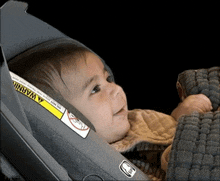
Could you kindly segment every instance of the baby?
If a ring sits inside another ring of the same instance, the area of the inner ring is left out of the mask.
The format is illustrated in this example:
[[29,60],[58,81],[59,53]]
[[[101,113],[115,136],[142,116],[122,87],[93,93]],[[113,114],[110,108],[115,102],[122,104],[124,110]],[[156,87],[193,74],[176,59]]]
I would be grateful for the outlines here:
[[[83,115],[89,119],[96,129],[96,133],[104,139],[110,144],[112,144],[124,139],[124,138],[128,133],[132,126],[129,116],[130,112],[128,109],[126,96],[122,88],[113,81],[113,77],[107,70],[101,59],[95,54],[89,50],[83,47],[77,46],[73,44],[64,42],[59,45],[40,50],[28,55],[21,60],[25,63],[20,63],[19,68],[16,66],[11,66],[11,70],[23,77],[28,81],[41,89],[48,88],[58,93],[67,101],[80,111]],[[200,94],[201,95],[193,95],[188,97],[174,109],[171,115],[165,117],[176,121],[183,115],[192,113],[193,111],[204,112],[212,111],[211,101],[204,95]],[[32,64],[36,62],[34,66],[30,64],[26,67],[28,60],[31,60]],[[145,119],[145,122],[148,122],[147,117],[142,116],[141,119]],[[153,124],[158,124],[155,118]],[[157,115],[162,115],[158,113]]]

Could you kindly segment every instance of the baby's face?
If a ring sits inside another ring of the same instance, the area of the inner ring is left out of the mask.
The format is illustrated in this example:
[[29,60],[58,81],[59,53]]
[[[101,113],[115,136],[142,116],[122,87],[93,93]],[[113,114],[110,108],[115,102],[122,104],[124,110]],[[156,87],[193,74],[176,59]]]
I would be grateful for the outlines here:
[[127,110],[128,112],[126,96],[122,88],[111,81],[108,73],[105,69],[103,64],[99,58],[99,57],[92,53],[86,53],[86,61],[80,60],[77,64],[77,69],[72,66],[71,67],[71,63],[64,65],[61,72],[61,75],[66,86],[69,90],[69,94],[65,98],[91,121],[95,128],[97,133],[110,143],[118,140],[124,137],[130,127],[127,116]]

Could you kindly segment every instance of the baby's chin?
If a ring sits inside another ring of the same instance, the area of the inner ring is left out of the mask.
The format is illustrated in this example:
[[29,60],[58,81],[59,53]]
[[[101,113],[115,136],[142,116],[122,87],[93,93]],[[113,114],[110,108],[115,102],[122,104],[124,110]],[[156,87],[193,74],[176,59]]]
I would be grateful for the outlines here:
[[124,138],[128,133],[130,129],[130,124],[125,128],[128,128],[124,130],[124,134],[122,134],[120,140]]
[[125,117],[120,116],[120,119],[119,117],[115,120],[112,121],[115,123],[111,128],[107,130],[102,129],[98,130],[97,128],[97,134],[103,138],[110,144],[118,141],[124,138],[127,134],[130,129],[130,124],[127,116]]
[[118,133],[113,142],[116,142],[124,138],[127,134],[130,129],[130,124],[128,120],[129,119],[127,119],[123,120],[123,121],[120,127],[121,127],[121,128]]

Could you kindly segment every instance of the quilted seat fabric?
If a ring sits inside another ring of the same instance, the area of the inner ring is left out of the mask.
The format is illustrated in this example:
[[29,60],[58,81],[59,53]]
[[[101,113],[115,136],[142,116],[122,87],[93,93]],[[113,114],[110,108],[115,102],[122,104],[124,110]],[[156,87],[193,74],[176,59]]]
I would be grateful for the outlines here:
[[205,95],[211,100],[213,108],[213,111],[216,111],[220,105],[220,67],[211,67],[213,68],[205,69],[191,70],[187,70],[178,75],[178,82],[180,83],[184,93],[184,97],[195,94],[203,94]]
[[170,155],[169,156],[169,160],[167,172],[167,180],[202,180],[220,180],[220,111],[219,111],[202,114],[196,113],[196,112],[190,115],[181,117],[178,121],[178,124]]

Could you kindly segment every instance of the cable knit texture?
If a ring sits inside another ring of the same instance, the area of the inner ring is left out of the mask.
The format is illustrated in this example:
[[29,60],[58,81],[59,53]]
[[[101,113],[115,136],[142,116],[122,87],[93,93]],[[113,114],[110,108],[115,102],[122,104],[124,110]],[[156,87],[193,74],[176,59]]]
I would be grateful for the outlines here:
[[205,69],[191,70],[187,70],[179,74],[177,87],[178,91],[180,97],[186,97],[190,95],[197,94],[203,94],[207,96],[210,100],[212,102],[213,110],[214,111],[215,111],[219,108],[220,104],[220,67],[211,67],[213,68]]
[[167,180],[204,180],[208,180],[212,181],[220,180],[220,111],[219,111],[202,114],[196,113],[186,116],[181,117],[178,121],[179,122],[177,128],[174,140],[171,151],[169,156],[169,160],[167,172]]
[[195,94],[205,94],[211,101],[213,108],[212,112],[201,114],[203,113],[194,113],[190,115],[185,115],[179,119],[173,144],[168,147],[164,152],[162,156],[162,169],[167,171],[167,180],[220,180],[220,67],[214,67],[207,69],[187,70],[178,75],[177,86],[178,94],[183,101],[187,96]]

